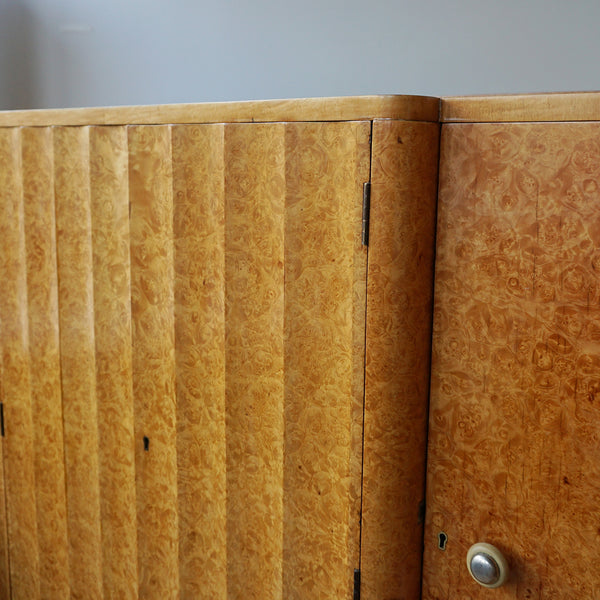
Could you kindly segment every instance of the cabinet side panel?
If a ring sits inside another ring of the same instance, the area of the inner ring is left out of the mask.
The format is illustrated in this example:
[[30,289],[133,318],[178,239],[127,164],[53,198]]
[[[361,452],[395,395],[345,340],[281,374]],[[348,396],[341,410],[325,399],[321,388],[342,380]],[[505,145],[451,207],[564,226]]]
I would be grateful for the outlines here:
[[98,438],[94,330],[92,242],[89,177],[89,128],[56,128],[54,132],[55,195],[56,211],[60,340],[67,497],[71,593],[74,598],[102,598],[101,551],[101,535],[98,466]]
[[0,279],[2,286],[0,297],[1,346],[3,371],[4,413],[6,424],[6,436],[4,440],[5,470],[8,504],[8,533],[10,548],[11,597],[17,599],[40,598],[38,539],[36,516],[33,434],[30,377],[26,264],[22,184],[22,168],[20,134],[19,129],[5,129],[0,131],[0,232],[2,242],[0,261]]
[[[353,430],[355,375],[362,379],[366,250],[355,245],[361,238],[362,183],[368,179],[369,123],[289,124],[286,131],[285,326],[285,459],[284,484],[284,598],[347,598],[352,594],[352,570],[357,566],[359,516],[355,502],[360,473],[354,470]],[[358,310],[363,336],[360,344],[354,345],[356,273],[362,278],[362,310]],[[359,352],[360,372],[355,374],[355,351]]]
[[136,480],[138,532],[139,594],[142,598],[162,600],[179,598],[178,551],[176,424],[174,322],[173,212],[172,193],[171,131],[169,126],[128,128],[129,164],[131,259],[132,359],[135,426]]
[[60,373],[58,294],[52,133],[48,128],[22,129],[23,184],[29,313],[29,332],[31,371],[31,383],[34,435],[36,492],[40,561],[40,582],[42,598],[66,598],[69,594],[69,574],[62,403]]
[[132,374],[129,234],[128,158],[126,129],[118,127],[95,127],[90,129],[90,179],[93,247],[96,366],[96,385],[98,409],[100,500],[102,529],[103,582],[105,597],[137,598],[137,549]]
[[284,267],[285,125],[244,124],[225,126],[225,183],[226,205],[225,242],[226,306],[227,498],[227,571],[229,599],[277,600],[282,597],[284,381],[283,373],[284,315]]
[[368,279],[362,545],[361,552],[362,590],[365,600],[398,597],[415,600],[419,597],[422,547],[422,523],[420,504],[424,496],[425,460],[432,310],[433,268],[439,138],[439,125],[409,122],[375,121],[373,129],[372,187]]
[[183,126],[173,127],[174,226],[175,244],[175,335],[177,378],[177,431],[180,582],[182,599],[225,600],[227,596],[226,521],[225,360],[225,306],[224,173],[224,125]]

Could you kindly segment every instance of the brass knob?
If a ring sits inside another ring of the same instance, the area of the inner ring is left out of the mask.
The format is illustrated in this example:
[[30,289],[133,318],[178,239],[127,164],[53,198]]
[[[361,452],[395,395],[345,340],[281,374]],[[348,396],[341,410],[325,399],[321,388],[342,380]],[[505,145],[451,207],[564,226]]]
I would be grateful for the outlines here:
[[469,572],[475,581],[481,585],[488,588],[497,588],[504,584],[508,576],[509,570],[508,563],[500,551],[493,545],[486,543],[475,543],[469,550],[467,554],[467,565]]

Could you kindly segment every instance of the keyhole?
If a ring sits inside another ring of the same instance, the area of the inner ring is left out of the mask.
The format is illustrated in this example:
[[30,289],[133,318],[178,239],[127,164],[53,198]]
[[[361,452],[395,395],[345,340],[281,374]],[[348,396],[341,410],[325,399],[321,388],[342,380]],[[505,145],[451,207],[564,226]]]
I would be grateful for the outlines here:
[[149,451],[149,445],[150,441],[148,437],[144,435],[143,439],[144,449],[145,451]]
[[438,548],[443,551],[445,551],[446,545],[448,538],[447,534],[441,531],[438,535]]

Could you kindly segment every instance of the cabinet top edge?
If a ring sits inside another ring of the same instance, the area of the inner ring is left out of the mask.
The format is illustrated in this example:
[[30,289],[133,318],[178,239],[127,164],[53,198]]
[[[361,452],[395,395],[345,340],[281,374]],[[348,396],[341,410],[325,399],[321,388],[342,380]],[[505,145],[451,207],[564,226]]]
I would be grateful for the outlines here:
[[317,121],[346,121],[384,119],[449,123],[600,121],[600,92],[559,92],[555,93],[438,97],[402,95],[380,95],[207,103],[55,109],[16,110],[0,111],[0,127],[114,125],[142,125],[274,122]]
[[588,92],[567,92],[528,94],[441,97],[440,120],[443,123],[514,122],[549,122],[572,121],[600,121],[600,92],[592,91]]
[[89,108],[20,110],[0,111],[0,127],[53,126],[190,124],[263,122],[326,121],[339,121],[385,119],[439,122],[439,98],[423,96],[391,95],[294,99],[211,103],[141,106],[122,106]]

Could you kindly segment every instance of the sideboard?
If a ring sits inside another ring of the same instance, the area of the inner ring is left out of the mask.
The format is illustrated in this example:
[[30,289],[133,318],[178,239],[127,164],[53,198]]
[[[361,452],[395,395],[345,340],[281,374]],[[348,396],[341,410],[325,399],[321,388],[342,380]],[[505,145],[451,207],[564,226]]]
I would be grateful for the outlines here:
[[464,562],[473,542],[491,542],[503,552],[512,571],[505,585],[492,593],[498,598],[593,598],[600,593],[600,578],[580,565],[593,563],[600,532],[600,294],[600,93],[448,98],[383,96],[210,104],[0,112],[0,454],[0,594],[2,598],[299,599],[403,600],[489,597],[490,591],[472,580]]

